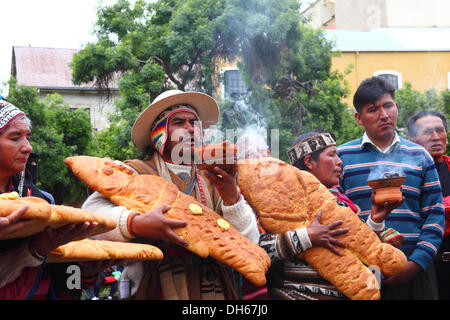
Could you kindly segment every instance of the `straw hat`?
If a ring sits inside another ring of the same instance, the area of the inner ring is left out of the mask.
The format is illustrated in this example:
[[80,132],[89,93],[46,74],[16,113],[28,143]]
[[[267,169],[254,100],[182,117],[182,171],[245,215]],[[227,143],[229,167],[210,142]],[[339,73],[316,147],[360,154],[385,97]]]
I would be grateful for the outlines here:
[[197,111],[199,117],[202,122],[203,130],[217,123],[218,120],[219,110],[217,103],[213,98],[206,94],[198,92],[184,92],[180,90],[169,90],[162,93],[156,97],[151,105],[144,110],[136,120],[132,129],[131,137],[134,144],[138,150],[143,151],[147,146],[151,144],[150,137],[152,124],[161,112],[172,106],[180,104],[187,104],[193,106]]

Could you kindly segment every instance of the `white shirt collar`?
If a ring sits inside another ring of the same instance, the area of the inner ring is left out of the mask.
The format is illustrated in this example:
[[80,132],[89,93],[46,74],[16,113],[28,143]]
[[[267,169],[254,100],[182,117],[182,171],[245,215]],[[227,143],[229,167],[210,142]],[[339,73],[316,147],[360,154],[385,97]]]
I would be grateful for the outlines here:
[[379,147],[373,143],[371,139],[368,136],[366,132],[364,132],[364,134],[362,138],[361,147],[362,147],[366,144],[370,144],[380,152],[383,153],[388,153],[392,151],[393,149],[397,144],[398,143],[400,143],[400,139],[396,131],[394,131],[394,138],[392,142],[388,148],[387,147],[385,151],[381,151]]
[[187,173],[189,176],[190,177],[192,167],[187,165],[183,165],[170,163],[166,162],[168,169],[175,173],[177,175],[180,173]]

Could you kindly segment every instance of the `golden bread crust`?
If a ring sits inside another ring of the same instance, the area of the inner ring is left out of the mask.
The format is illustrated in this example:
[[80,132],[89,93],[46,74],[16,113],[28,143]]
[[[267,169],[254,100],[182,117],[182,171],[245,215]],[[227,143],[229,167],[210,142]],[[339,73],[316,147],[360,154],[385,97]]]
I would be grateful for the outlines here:
[[35,197],[25,197],[12,200],[0,200],[0,217],[5,217],[22,207],[27,205],[29,207],[20,220],[33,220],[33,224],[25,229],[21,229],[1,237],[0,240],[4,240],[16,238],[27,237],[41,232],[47,227],[55,229],[71,223],[95,222],[99,223],[87,237],[105,232],[116,228],[116,222],[110,217],[106,215],[92,212],[85,210],[68,206],[60,205],[52,205],[42,199]]
[[307,226],[312,222],[319,209],[322,213],[320,223],[328,224],[338,220],[343,220],[342,228],[348,228],[349,232],[337,238],[347,244],[347,249],[338,249],[345,254],[339,257],[326,248],[309,248],[301,256],[318,271],[325,278],[335,285],[343,294],[352,299],[379,299],[379,291],[374,284],[375,279],[371,271],[364,266],[377,266],[384,275],[393,275],[402,271],[406,264],[406,257],[401,251],[388,244],[382,244],[378,237],[350,208],[339,206],[334,196],[310,172],[302,171],[280,160],[272,158],[262,158],[258,159],[242,160],[238,162],[238,184],[247,200],[253,208],[259,212],[260,220],[263,227],[269,232],[277,234]]
[[47,258],[47,262],[52,263],[61,263],[79,261],[112,260],[140,261],[145,260],[160,260],[163,258],[163,254],[159,248],[148,244],[115,242],[113,241],[100,240],[82,239],[84,240],[73,241],[68,243],[53,250]]
[[[265,274],[270,265],[270,259],[263,249],[243,236],[238,230],[231,226],[228,230],[222,230],[216,221],[222,217],[211,209],[205,206],[192,197],[180,192],[175,185],[158,176],[152,175],[138,175],[133,172],[129,172],[124,165],[120,165],[108,158],[99,158],[84,156],[66,158],[66,164],[73,170],[74,174],[86,183],[90,188],[103,194],[117,205],[124,206],[133,211],[143,214],[161,205],[170,205],[170,210],[165,214],[169,218],[188,222],[187,227],[174,229],[174,231],[190,244],[187,249],[202,257],[210,256],[219,261],[235,269],[256,285],[263,286],[266,282]],[[192,212],[189,207],[192,203],[202,208],[202,214]]]

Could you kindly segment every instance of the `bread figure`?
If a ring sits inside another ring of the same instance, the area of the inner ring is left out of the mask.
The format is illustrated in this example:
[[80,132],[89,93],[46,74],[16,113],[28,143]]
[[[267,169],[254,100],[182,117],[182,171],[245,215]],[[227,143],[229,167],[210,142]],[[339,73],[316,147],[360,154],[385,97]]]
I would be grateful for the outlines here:
[[262,287],[266,282],[265,274],[270,265],[270,259],[263,249],[243,236],[240,232],[219,215],[193,198],[179,191],[175,185],[158,176],[150,175],[137,175],[129,168],[110,159],[84,156],[66,158],[65,163],[71,168],[75,175],[85,182],[90,188],[103,194],[116,204],[142,214],[161,205],[170,205],[171,209],[166,214],[168,218],[189,222],[186,227],[173,229],[176,233],[189,243],[187,249],[204,258],[209,256],[235,269],[250,281]]
[[164,257],[162,251],[158,248],[149,244],[131,243],[116,242],[112,241],[84,239],[83,240],[73,241],[59,247],[54,250],[48,255],[47,260],[48,263],[54,263],[82,261],[109,260],[124,260],[128,261],[151,260],[160,260]]
[[87,236],[91,236],[111,230],[116,228],[116,221],[107,215],[100,214],[77,208],[61,205],[52,205],[40,198],[34,197],[15,198],[10,196],[0,199],[0,217],[5,217],[24,206],[30,206],[20,219],[28,219],[33,221],[32,225],[24,229],[20,229],[14,232],[1,237],[0,240],[25,237],[33,235],[43,231],[47,226],[53,229],[58,228],[71,223],[96,222],[98,223],[97,227]]
[[307,171],[302,171],[282,161],[272,158],[242,160],[238,162],[238,184],[250,205],[259,212],[260,222],[267,231],[276,234],[308,226],[313,220],[318,210],[322,211],[320,223],[328,224],[338,220],[343,220],[342,228],[347,227],[349,232],[337,238],[347,244],[347,248],[338,248],[344,255],[339,257],[326,248],[314,247],[303,252],[300,256],[316,269],[321,276],[329,281],[348,298],[355,299],[379,299],[380,294],[374,274],[366,266],[377,268],[385,275],[395,275],[403,270],[407,261],[405,255],[399,250],[388,244],[381,243],[378,237],[350,208],[339,206],[334,197],[318,179]]
[[214,144],[203,145],[197,148],[193,148],[194,160],[198,168],[202,170],[206,169],[211,170],[216,166],[220,167],[223,170],[230,174],[234,174],[236,169],[236,165],[237,149],[236,145],[232,144],[227,141],[223,141],[222,143]]

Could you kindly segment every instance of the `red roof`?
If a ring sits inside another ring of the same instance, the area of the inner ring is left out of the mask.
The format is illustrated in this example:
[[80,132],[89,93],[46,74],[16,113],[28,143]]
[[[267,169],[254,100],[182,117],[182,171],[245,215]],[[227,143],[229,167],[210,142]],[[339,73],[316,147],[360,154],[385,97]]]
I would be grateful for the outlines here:
[[[15,76],[19,84],[31,87],[44,88],[55,88],[78,89],[82,88],[86,89],[90,88],[94,89],[96,87],[92,84],[75,85],[72,81],[72,69],[68,66],[72,59],[73,55],[79,51],[79,49],[49,48],[28,47],[13,46],[12,69],[11,73]],[[117,88],[116,84],[110,89]]]

